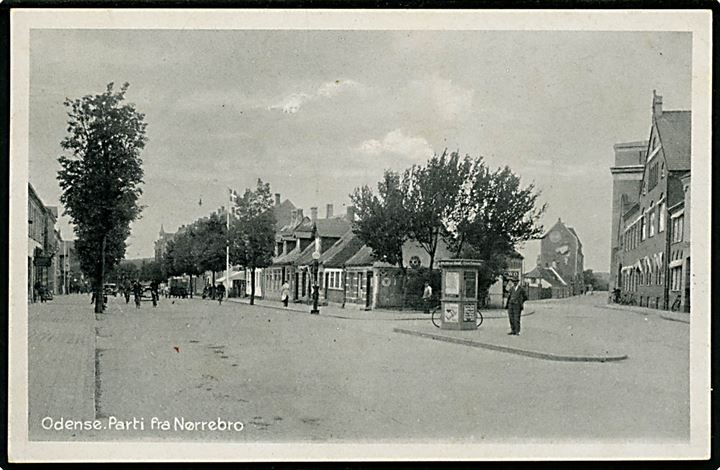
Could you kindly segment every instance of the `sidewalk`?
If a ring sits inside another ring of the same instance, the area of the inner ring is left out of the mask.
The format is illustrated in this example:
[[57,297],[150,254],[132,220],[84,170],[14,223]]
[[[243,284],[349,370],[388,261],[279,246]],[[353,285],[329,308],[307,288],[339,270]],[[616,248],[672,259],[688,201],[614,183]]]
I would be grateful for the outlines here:
[[[429,320],[431,315],[415,310],[406,310],[380,309],[366,310],[358,308],[354,306],[345,308],[333,304],[331,305],[319,306],[320,315],[344,319],[357,320],[371,320],[390,321]],[[255,298],[255,305],[264,307],[290,311],[295,311],[309,314],[311,306],[304,303],[289,303],[287,308],[283,307],[282,302]],[[503,309],[482,309],[483,318],[488,319],[507,318],[507,311]],[[227,301],[249,305],[249,298],[229,298]],[[523,312],[523,316],[533,315],[534,310],[530,308]]]
[[84,420],[95,419],[95,364],[96,346],[95,315],[89,302],[89,297],[84,295],[55,296],[52,301],[28,305],[28,409],[29,440],[65,440],[71,438],[75,431],[44,430],[40,423],[45,417]]
[[654,315],[666,320],[680,322],[690,324],[690,314],[683,312],[674,312],[670,310],[664,310],[618,304],[605,304],[603,305],[595,305],[596,308],[630,312],[645,315]]

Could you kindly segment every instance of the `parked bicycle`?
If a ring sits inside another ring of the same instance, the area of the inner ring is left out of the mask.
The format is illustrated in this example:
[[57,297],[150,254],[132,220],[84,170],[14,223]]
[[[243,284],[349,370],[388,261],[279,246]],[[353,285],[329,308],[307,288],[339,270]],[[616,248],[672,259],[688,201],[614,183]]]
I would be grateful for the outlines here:
[[679,295],[678,294],[672,305],[671,306],[671,311],[675,312],[680,310],[681,306],[681,296]]
[[[441,328],[439,314],[437,319],[436,315],[441,309],[441,305],[437,305],[431,312],[431,319],[432,323],[436,328]],[[475,329],[479,328],[483,322],[484,319],[482,313],[479,309],[476,309],[476,322]]]

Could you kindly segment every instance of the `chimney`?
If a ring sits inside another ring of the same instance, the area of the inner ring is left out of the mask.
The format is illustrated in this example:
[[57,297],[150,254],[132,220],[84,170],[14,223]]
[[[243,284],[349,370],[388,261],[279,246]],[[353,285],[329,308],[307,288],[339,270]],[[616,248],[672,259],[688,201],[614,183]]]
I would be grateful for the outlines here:
[[355,207],[353,206],[348,206],[346,210],[346,218],[349,222],[353,222],[355,219]]
[[327,204],[326,207],[326,218],[329,219],[333,217],[333,215],[334,209],[333,204]]
[[294,225],[296,223],[297,219],[297,211],[296,209],[292,209],[291,211],[290,220],[290,225]]
[[317,219],[318,213],[318,208],[316,207],[312,207],[310,208],[311,212],[311,219],[314,223]]
[[275,200],[275,205],[278,206],[280,205],[281,194],[280,193],[276,193],[274,194]]
[[655,117],[659,117],[661,116],[663,111],[662,108],[663,100],[662,102],[662,97],[661,95],[657,95],[656,90],[653,90],[653,104],[652,109],[654,118]]
[[298,208],[297,211],[297,216],[298,222],[301,222],[303,219],[304,218],[303,209]]

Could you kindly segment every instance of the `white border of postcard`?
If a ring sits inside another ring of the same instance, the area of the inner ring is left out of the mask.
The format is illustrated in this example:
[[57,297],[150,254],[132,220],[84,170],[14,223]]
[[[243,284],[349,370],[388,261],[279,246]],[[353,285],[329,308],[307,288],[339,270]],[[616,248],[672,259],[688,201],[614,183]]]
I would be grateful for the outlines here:
[[[710,163],[711,95],[711,12],[700,10],[555,10],[517,11],[419,10],[142,10],[16,9],[11,12],[11,102],[9,292],[9,460],[15,462],[109,461],[242,461],[413,460],[700,459],[709,458],[710,432],[710,205],[711,181]],[[390,443],[317,444],[313,443],[269,444],[177,442],[50,442],[28,441],[27,343],[26,224],[28,167],[29,40],[30,30],[39,28],[191,29],[478,30],[653,31],[680,31],[693,33],[692,68],[692,250],[693,276],[690,363],[690,441],[686,444],[651,443],[640,441],[581,443],[476,444]]]

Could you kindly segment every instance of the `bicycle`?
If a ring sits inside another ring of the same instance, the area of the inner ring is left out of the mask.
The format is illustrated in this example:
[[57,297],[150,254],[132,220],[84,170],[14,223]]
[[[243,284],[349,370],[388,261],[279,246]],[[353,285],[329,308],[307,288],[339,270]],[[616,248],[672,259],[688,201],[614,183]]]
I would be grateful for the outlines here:
[[671,306],[671,311],[675,312],[680,310],[681,306],[681,297],[682,296],[678,295],[675,300]]
[[[436,328],[440,328],[441,326],[439,322],[436,318],[436,314],[440,309],[440,304],[431,311],[431,319],[432,323]],[[478,308],[476,311],[477,317],[476,315],[475,328],[477,329],[481,326],[484,320],[483,316],[480,310]]]

